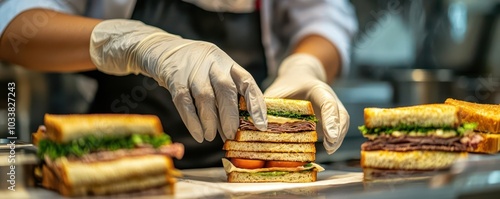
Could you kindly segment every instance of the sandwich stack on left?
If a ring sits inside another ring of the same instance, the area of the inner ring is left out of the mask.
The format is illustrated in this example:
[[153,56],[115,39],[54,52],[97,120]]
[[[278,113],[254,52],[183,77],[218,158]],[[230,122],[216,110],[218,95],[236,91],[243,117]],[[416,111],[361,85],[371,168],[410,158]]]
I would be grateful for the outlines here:
[[39,156],[45,161],[37,174],[41,174],[41,185],[46,188],[54,190],[65,196],[105,195],[139,191],[151,189],[159,190],[164,194],[173,194],[176,179],[181,173],[174,167],[172,158],[181,159],[184,153],[184,146],[179,143],[173,143],[168,135],[163,132],[163,128],[158,117],[152,115],[96,114],[53,115],[45,114],[44,123],[33,136],[33,142],[38,148]]

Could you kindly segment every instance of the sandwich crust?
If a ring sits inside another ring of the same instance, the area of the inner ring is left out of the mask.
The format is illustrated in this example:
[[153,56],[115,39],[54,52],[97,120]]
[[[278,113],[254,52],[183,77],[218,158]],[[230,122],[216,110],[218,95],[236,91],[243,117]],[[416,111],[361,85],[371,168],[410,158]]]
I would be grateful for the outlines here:
[[175,185],[176,179],[170,176],[159,175],[149,176],[143,176],[101,185],[68,186],[62,182],[52,170],[47,165],[43,165],[42,172],[43,177],[42,180],[42,186],[49,189],[57,191],[62,195],[70,197],[74,196],[105,195],[148,190],[149,189],[154,189],[161,192],[160,194],[173,194]]
[[266,132],[258,131],[242,130],[238,130],[235,136],[235,141],[262,142],[280,142],[278,143],[285,142],[291,143],[312,142],[316,142],[318,138],[316,131],[292,132],[294,133],[276,132]]
[[[160,119],[155,115],[121,114],[84,114],[62,115],[58,115],[46,114],[44,120],[46,128],[46,135],[53,141],[60,143],[64,143],[83,137],[91,135],[102,136],[110,135],[117,136],[125,136],[135,134],[148,134],[152,135],[157,134],[163,134],[163,129]],[[132,123],[135,125],[130,125]]]
[[[277,98],[264,98],[266,105],[268,111],[269,111],[292,112],[301,115],[314,115],[314,111],[311,102],[306,100],[287,99]],[[241,111],[245,111],[247,110],[247,106],[244,97],[240,96],[239,101],[239,110]]]
[[442,127],[444,126],[457,127],[461,124],[458,115],[458,108],[451,105],[441,104],[424,104],[426,105],[421,105],[392,108],[364,108],[364,115],[365,125],[367,128],[384,127],[395,127],[401,125],[410,125],[426,127]]
[[44,130],[41,130],[43,129],[39,127],[35,133],[32,133],[32,141],[33,145],[38,146],[39,141],[45,138],[46,138],[46,134]]
[[273,182],[285,182],[296,183],[313,182],[317,180],[317,171],[313,169],[311,170],[296,172],[285,172],[279,175],[262,175],[254,173],[242,172],[236,172],[234,171],[228,174],[227,173],[227,178],[228,182],[239,183],[250,183]]
[[479,143],[477,148],[475,149],[469,149],[469,152],[481,153],[485,153],[494,154],[500,152],[500,134],[478,133],[482,136],[483,140]]
[[485,133],[489,133],[500,134],[500,105],[494,104],[481,104],[448,98],[445,102],[445,104],[453,105],[459,108],[459,116],[463,123],[464,122],[477,123],[478,125],[475,130]]
[[451,167],[453,163],[459,159],[467,156],[467,152],[456,152],[434,151],[410,151],[404,152],[388,151],[381,150],[377,151],[361,151],[361,165],[364,169],[366,167],[370,168],[387,169],[414,170],[430,170],[443,169]]
[[74,162],[69,162],[64,159],[60,159],[56,161],[56,164],[61,166],[60,175],[65,185],[69,187],[74,187],[94,185],[103,185],[143,176],[153,176],[158,175],[167,176],[171,176],[170,172],[174,169],[172,160],[170,157],[161,155],[145,155],[146,156],[120,158],[116,160],[90,163]]

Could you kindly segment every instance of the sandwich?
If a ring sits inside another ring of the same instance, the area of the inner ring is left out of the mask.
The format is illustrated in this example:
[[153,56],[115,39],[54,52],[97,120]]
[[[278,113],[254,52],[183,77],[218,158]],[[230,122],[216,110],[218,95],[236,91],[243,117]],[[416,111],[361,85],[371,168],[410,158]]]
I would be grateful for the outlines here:
[[422,171],[434,171],[450,168],[453,163],[459,159],[467,156],[467,151],[471,148],[476,148],[482,138],[472,132],[476,125],[472,123],[462,123],[459,116],[458,108],[451,105],[441,104],[427,104],[423,105],[393,108],[364,108],[364,125],[358,128],[368,140],[361,147],[361,165],[363,169],[365,179],[375,179],[381,177],[389,177],[394,175],[419,173]]
[[316,124],[317,120],[310,102],[302,100],[283,99],[273,98],[265,98],[267,109],[268,126],[266,131],[260,131],[255,127],[249,114],[247,108],[244,98],[239,99],[240,125],[234,140],[226,140],[223,147],[226,152],[225,156],[222,160],[224,168],[226,172],[228,182],[248,183],[267,182],[314,182],[317,178],[317,172],[324,170],[322,167],[314,163],[316,150],[315,143],[317,141]]
[[477,124],[475,131],[482,136],[483,140],[479,143],[477,148],[469,151],[469,152],[486,153],[492,154],[500,152],[500,105],[496,104],[482,104],[458,100],[449,98],[445,102],[445,104],[449,104],[455,106],[459,108],[459,116],[462,121]]
[[45,114],[44,123],[32,136],[34,145],[38,147],[38,155],[43,161],[42,165],[35,172],[41,179],[41,186],[54,190],[65,196],[109,195],[147,190],[158,190],[165,194],[173,194],[176,177],[180,176],[180,171],[175,169],[172,158],[181,159],[184,153],[184,146],[180,143],[173,143],[168,135],[164,133],[159,117],[152,115],[110,114],[83,114],[61,115]]

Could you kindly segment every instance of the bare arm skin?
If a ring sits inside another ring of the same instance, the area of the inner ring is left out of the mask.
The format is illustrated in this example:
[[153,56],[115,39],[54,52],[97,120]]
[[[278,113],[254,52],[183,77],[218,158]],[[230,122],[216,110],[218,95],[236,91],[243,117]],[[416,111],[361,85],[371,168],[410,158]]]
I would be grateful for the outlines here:
[[340,55],[337,49],[330,41],[323,37],[318,35],[309,35],[301,40],[294,49],[294,53],[305,53],[310,54],[314,56],[320,60],[324,67],[327,75],[327,83],[332,83],[335,77],[340,73],[340,69],[341,63]]
[[96,69],[90,58],[89,52],[90,36],[93,29],[101,20],[65,14],[53,11],[41,9],[31,9],[20,14],[10,22],[0,39],[0,60],[4,60],[24,67],[31,70],[50,72],[76,72],[92,70]]

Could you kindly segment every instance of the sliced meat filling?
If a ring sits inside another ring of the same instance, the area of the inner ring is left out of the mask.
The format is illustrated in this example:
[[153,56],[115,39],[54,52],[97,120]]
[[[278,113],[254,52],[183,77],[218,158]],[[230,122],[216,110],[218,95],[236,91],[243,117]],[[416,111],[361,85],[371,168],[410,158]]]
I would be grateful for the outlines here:
[[[310,131],[314,131],[316,128],[316,124],[313,122],[303,120],[305,121],[295,122],[277,123],[269,122],[268,125],[267,132],[295,132]],[[240,124],[239,128],[240,130],[244,130],[259,131],[254,125],[253,123],[247,120],[240,118]]]
[[87,154],[80,157],[72,156],[68,157],[68,161],[80,161],[84,163],[89,163],[103,161],[109,161],[125,157],[143,156],[144,155],[156,154],[174,157],[177,159],[181,159],[184,154],[184,145],[180,143],[171,143],[173,144],[163,146],[156,148],[148,145],[144,145],[140,147],[132,149],[123,149],[112,151],[100,151]]
[[420,137],[408,136],[402,136],[396,137],[385,135],[378,136],[376,139],[366,142],[362,144],[362,150],[368,151],[377,150],[402,151],[425,150],[448,151],[453,152],[466,151],[469,147],[476,148],[478,144],[482,139],[480,135],[472,134],[467,136],[461,137],[455,137],[445,138],[433,136]]

